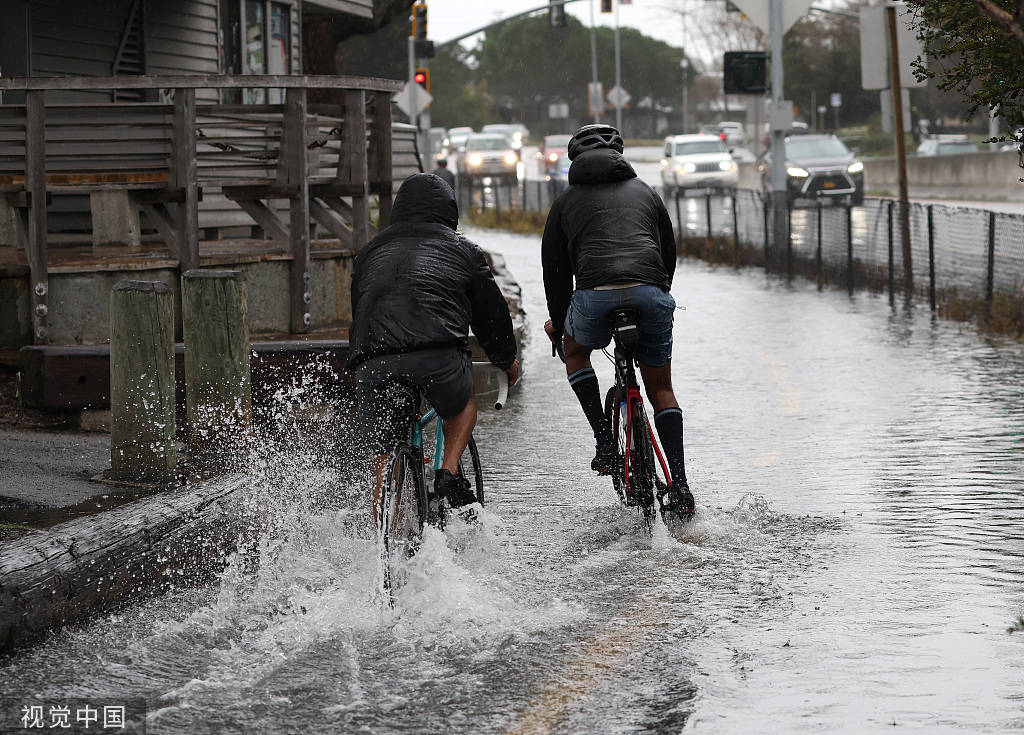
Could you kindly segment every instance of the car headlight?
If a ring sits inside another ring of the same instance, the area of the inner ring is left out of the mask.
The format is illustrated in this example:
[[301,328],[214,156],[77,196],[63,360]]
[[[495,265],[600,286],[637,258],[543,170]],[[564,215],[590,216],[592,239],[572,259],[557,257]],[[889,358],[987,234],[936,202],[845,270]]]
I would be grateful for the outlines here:
[[850,164],[847,169],[849,173],[858,173],[864,171],[864,165],[861,161],[857,161]]
[[559,156],[555,153],[550,153],[548,156],[548,160],[553,163],[557,161]]
[[468,162],[470,166],[476,167],[481,165],[483,161],[481,154],[471,154],[468,158]]
[[788,176],[796,178],[804,178],[809,176],[809,172],[803,168],[797,167],[788,167],[787,172]]
[[660,162],[661,167],[664,168],[668,167],[669,163],[666,159],[662,159]]
[[693,163],[687,163],[682,166],[682,171],[685,173],[694,173],[696,170],[696,165]]
[[504,160],[507,165],[515,165],[517,161],[517,157],[513,152],[509,152],[504,156]]
[[720,161],[719,166],[720,170],[728,172],[736,168],[736,164],[732,161],[722,160],[724,161]]

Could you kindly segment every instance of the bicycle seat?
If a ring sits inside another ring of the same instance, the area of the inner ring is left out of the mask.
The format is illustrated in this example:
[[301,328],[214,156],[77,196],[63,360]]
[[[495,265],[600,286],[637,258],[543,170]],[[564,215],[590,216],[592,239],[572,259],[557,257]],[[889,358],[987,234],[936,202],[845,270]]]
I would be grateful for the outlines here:
[[639,343],[639,331],[637,323],[638,315],[636,310],[630,309],[616,310],[612,315],[613,337],[617,346],[627,351],[631,352],[635,350]]

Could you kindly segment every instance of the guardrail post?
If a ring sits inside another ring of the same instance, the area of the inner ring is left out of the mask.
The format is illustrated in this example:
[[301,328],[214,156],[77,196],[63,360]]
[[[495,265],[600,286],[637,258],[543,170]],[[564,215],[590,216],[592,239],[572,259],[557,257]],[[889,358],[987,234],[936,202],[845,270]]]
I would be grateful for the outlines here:
[[934,232],[933,205],[927,205],[928,250],[929,264],[929,297],[930,307],[933,312],[936,308],[936,295],[935,280],[936,282],[934,251]]
[[738,189],[733,189],[731,198],[734,239],[734,265],[738,266],[740,261],[740,245],[738,223],[738,205],[737,201]]
[[846,224],[847,246],[848,291],[852,296],[855,286],[852,225],[852,205],[846,205]]
[[247,290],[242,272],[234,270],[190,270],[182,276],[182,305],[186,399],[190,450],[198,457],[209,459],[212,453],[222,448],[222,443],[247,432],[251,425],[250,344],[247,311]]
[[29,200],[26,252],[30,273],[33,333],[34,344],[49,343],[48,320],[47,210],[46,191],[45,90],[28,90],[26,95],[25,172],[25,187]]
[[792,278],[793,274],[793,239],[792,214],[793,204],[787,201],[786,212],[787,225],[786,228],[786,266],[787,278]]
[[290,251],[292,259],[290,273],[290,329],[295,334],[308,332],[311,325],[310,243],[309,230],[310,214],[308,190],[308,164],[306,138],[307,112],[307,97],[305,88],[288,88],[286,92],[281,149],[281,157],[279,173],[291,188],[289,207],[289,231]]
[[987,269],[986,288],[986,308],[990,310],[994,297],[994,262],[996,234],[996,212],[989,212],[988,235]]
[[504,188],[498,181],[494,181],[491,188],[494,194],[494,199],[496,216],[500,217],[501,207],[500,199],[501,193]]
[[163,483],[172,479],[176,468],[174,338],[173,296],[166,283],[155,281],[120,281],[112,290],[110,300],[110,393],[111,415],[111,475],[113,479]]
[[823,207],[820,198],[816,202],[816,277],[820,288],[823,282],[823,261],[822,256],[823,234]]
[[176,88],[174,92],[174,106],[172,132],[172,160],[169,185],[184,191],[184,200],[177,205],[176,243],[170,245],[175,248],[181,272],[199,267],[198,202],[198,177],[196,131],[196,105],[194,88]]
[[677,247],[679,242],[681,242],[683,235],[683,225],[681,217],[680,192],[678,188],[674,190],[674,193],[676,217],[676,223],[678,235],[677,238]]
[[765,269],[770,271],[769,244],[770,240],[769,225],[769,211],[768,200],[762,195],[762,206],[764,226],[763,230],[764,234],[764,253]]
[[893,215],[894,209],[894,202],[890,199],[887,203],[888,217],[888,227],[887,231],[888,237],[888,285],[890,304],[894,303],[895,297],[894,256],[894,219]]
[[711,194],[710,191],[706,194],[705,209],[707,229],[707,238],[710,242],[713,236],[712,219]]

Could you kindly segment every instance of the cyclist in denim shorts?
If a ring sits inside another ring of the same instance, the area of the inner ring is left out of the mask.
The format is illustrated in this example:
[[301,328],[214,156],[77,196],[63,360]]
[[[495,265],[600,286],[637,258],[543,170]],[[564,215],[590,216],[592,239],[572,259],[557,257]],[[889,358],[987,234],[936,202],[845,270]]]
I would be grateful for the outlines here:
[[550,319],[544,328],[554,343],[561,339],[569,381],[595,434],[596,452],[590,467],[600,474],[611,474],[615,459],[611,430],[604,417],[601,394],[590,357],[592,350],[606,347],[612,339],[611,313],[620,309],[633,309],[638,313],[639,345],[636,355],[646,391],[655,412],[655,424],[668,461],[675,491],[669,498],[669,506],[692,511],[695,504],[685,476],[682,415],[671,382],[672,325],[675,302],[669,291],[676,264],[675,238],[670,218],[660,196],[639,178],[623,156],[623,141],[616,128],[605,125],[586,125],[568,143],[569,187],[552,205],[545,227],[542,246],[543,275]]

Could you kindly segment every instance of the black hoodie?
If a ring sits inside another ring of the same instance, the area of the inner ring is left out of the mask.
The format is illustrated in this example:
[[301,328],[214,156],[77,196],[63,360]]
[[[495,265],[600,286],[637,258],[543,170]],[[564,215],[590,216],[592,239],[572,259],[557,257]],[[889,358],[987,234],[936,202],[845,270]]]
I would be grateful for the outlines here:
[[576,289],[591,289],[597,286],[634,282],[656,285],[666,290],[670,287],[676,261],[675,239],[669,215],[659,195],[639,178],[622,155],[611,149],[597,149],[582,153],[573,161],[569,174],[569,188],[553,203],[546,222],[542,246],[542,261],[549,314],[556,329],[561,331],[573,290],[573,277]]
[[470,326],[492,363],[505,370],[516,359],[516,345],[508,306],[479,247],[454,231],[459,219],[454,190],[434,174],[415,174],[402,183],[394,203],[390,225],[364,247],[356,256],[351,288],[353,321],[350,331],[348,366],[351,370],[373,356],[447,347],[466,348]]

